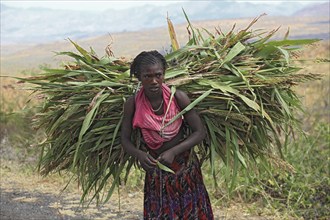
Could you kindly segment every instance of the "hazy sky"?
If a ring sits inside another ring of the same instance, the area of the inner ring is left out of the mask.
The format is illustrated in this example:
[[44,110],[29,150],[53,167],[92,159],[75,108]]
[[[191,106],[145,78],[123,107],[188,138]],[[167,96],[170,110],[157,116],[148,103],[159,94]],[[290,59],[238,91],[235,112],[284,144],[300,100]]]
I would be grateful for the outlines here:
[[[1,3],[8,6],[15,7],[27,8],[34,7],[39,7],[57,9],[82,10],[97,11],[101,11],[112,8],[113,9],[122,9],[142,5],[147,4],[151,4],[161,6],[167,5],[180,2],[184,2],[184,0],[180,1],[144,1],[132,0],[128,1],[128,0],[117,1],[107,0],[109,1],[104,0],[102,1],[98,0],[94,1],[85,1],[73,0],[67,1],[63,0],[33,1],[4,0],[1,0]],[[251,1],[245,0],[240,0],[241,2],[264,3],[273,3],[275,4],[284,1],[272,0],[255,0]],[[308,0],[303,1],[291,0],[293,2],[299,2],[307,4],[318,2],[316,1],[306,1]],[[324,0],[320,0],[319,2],[324,2]]]
[[30,7],[40,7],[56,9],[84,10],[97,11],[102,11],[110,8],[115,9],[121,9],[147,4],[159,5],[159,6],[172,4],[178,1],[139,1],[135,0],[125,1],[108,1],[104,0],[102,1],[98,0],[94,1],[87,1],[71,0],[67,1],[63,0],[57,1],[53,0],[47,1],[28,1],[6,0],[1,0],[1,4],[2,3],[8,6],[17,7],[29,8]]

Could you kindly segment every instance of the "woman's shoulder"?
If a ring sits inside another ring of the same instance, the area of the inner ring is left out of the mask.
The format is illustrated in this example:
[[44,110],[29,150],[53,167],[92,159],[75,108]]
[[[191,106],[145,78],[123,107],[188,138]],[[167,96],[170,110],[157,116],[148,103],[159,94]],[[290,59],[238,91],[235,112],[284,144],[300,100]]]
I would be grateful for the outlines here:
[[128,97],[126,102],[131,102],[135,101],[136,95],[134,95],[136,94],[132,95]]
[[185,92],[181,90],[177,89],[175,93],[175,98],[177,103],[181,109],[183,109],[190,104],[190,100],[186,92]]
[[176,88],[175,97],[177,100],[186,99],[188,98],[189,100],[189,98],[186,92],[185,92],[181,90],[177,89]]
[[133,96],[128,97],[125,103],[124,104],[125,108],[134,109],[135,109],[135,95],[131,95]]

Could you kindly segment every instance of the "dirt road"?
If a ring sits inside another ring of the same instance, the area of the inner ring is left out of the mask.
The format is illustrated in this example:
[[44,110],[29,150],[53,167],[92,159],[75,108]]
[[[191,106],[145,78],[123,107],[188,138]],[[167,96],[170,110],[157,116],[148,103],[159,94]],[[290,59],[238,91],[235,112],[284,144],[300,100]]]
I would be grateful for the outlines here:
[[56,175],[47,177],[42,177],[29,169],[25,170],[21,167],[7,161],[1,160],[1,181],[0,220],[27,220],[31,219],[54,220],[65,220],[70,219],[74,220],[95,219],[142,219],[142,192],[122,192],[120,199],[120,207],[119,209],[118,195],[114,195],[114,198],[105,205],[98,207],[92,203],[89,208],[82,208],[79,203],[80,197],[80,191],[72,185],[68,190],[61,192],[66,182]]
[[[0,183],[0,190],[1,194],[0,201],[0,220],[64,220],[111,219],[139,220],[143,218],[143,203],[143,194],[142,190],[129,191],[126,189],[121,189],[120,202],[120,209],[119,204],[118,194],[114,194],[111,200],[105,205],[98,207],[92,203],[89,208],[83,208],[79,205],[80,193],[76,186],[71,185],[66,191],[61,193],[61,189],[65,186],[66,182],[63,178],[56,175],[45,177],[40,176],[30,168],[27,168],[23,165],[19,165],[15,162],[7,161],[2,159],[0,169],[1,176]],[[215,219],[228,220],[245,219],[250,220],[277,219],[273,217],[267,217],[253,216],[247,213],[245,209],[237,206],[233,207],[222,208],[214,206]]]

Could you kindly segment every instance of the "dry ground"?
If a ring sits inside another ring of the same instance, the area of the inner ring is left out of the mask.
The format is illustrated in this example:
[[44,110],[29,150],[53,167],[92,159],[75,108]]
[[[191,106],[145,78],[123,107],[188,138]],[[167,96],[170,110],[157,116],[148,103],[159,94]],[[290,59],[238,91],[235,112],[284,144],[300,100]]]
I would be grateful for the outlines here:
[[[121,189],[120,204],[119,210],[119,203],[118,194],[114,194],[111,200],[103,206],[99,207],[93,204],[88,208],[84,209],[79,205],[80,191],[72,184],[69,185],[68,189],[63,192],[60,191],[66,184],[65,178],[55,175],[44,177],[39,176],[36,171],[26,167],[26,165],[20,165],[15,161],[10,161],[2,158],[0,169],[1,174],[0,189],[1,194],[0,205],[0,220],[21,220],[38,219],[47,220],[88,219],[142,219],[143,202],[143,194],[142,190],[129,191],[125,188]],[[253,215],[248,213],[248,207],[241,204],[237,204],[226,207],[220,207],[214,206],[215,218],[223,220],[246,219],[251,220],[282,219],[275,216],[261,216]]]

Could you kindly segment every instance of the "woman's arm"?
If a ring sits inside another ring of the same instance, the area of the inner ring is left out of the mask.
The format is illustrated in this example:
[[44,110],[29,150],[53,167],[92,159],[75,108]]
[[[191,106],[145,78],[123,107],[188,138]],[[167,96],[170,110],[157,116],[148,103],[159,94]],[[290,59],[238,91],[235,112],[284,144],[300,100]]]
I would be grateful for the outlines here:
[[132,144],[131,139],[132,129],[133,131],[132,125],[135,109],[134,101],[134,97],[130,97],[126,102],[124,105],[124,111],[122,123],[121,128],[121,143],[124,150],[130,155],[137,158],[140,162],[143,169],[148,170],[156,166],[156,160],[150,155],[145,152],[142,151],[135,147],[133,143]]
[[[197,112],[193,109],[191,109],[191,110],[185,113],[184,116],[185,120],[191,128],[192,129],[192,133],[183,141],[164,152],[158,157],[158,160],[162,163],[166,165],[170,165],[173,161],[175,156],[180,154],[181,153],[190,149],[201,142],[205,137],[206,135],[205,129],[204,127],[201,119]],[[180,90],[177,90],[175,96],[177,102],[180,108],[183,109],[189,105],[191,103],[189,98],[186,93]]]

